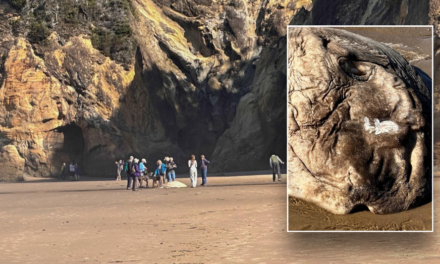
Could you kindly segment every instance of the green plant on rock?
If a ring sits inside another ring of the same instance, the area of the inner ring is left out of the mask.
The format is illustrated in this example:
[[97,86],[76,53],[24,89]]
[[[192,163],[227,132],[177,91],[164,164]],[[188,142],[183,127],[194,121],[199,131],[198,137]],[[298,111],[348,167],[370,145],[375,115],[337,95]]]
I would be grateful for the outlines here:
[[11,5],[15,8],[19,10],[23,9],[24,8],[26,4],[26,0],[10,0],[8,1],[10,5]]
[[28,38],[31,43],[36,43],[40,42],[44,40],[49,36],[51,32],[50,31],[47,27],[45,22],[42,22],[36,21],[31,24],[30,29],[28,34]]
[[125,36],[129,36],[133,33],[132,32],[131,28],[128,22],[126,22],[115,26],[114,29],[115,35],[121,37]]

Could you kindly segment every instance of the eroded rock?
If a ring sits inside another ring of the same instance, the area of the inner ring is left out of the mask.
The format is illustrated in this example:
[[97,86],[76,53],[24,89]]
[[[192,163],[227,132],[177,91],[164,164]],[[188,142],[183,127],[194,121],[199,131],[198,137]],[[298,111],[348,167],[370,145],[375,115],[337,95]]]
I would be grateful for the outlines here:
[[2,167],[2,177],[0,177],[0,181],[20,181],[24,179],[23,174],[24,167],[25,161],[19,154],[15,146],[11,145],[5,145],[0,150],[0,163]]
[[[74,1],[34,0],[23,2],[21,7],[12,7],[9,1],[0,4],[0,18],[7,22],[0,24],[0,146],[13,145],[24,160],[24,172],[32,176],[58,176],[62,162],[76,162],[87,175],[108,177],[114,174],[113,160],[134,156],[147,159],[149,169],[160,157],[173,156],[177,164],[185,164],[191,154],[205,154],[212,163],[211,172],[220,171],[268,169],[267,156],[274,152],[285,157],[285,106],[283,102],[285,95],[285,45],[275,43],[281,38],[285,41],[286,25],[302,5],[310,5],[310,0],[294,3],[290,0],[276,1],[188,1],[166,0]],[[232,144],[219,138],[233,138]],[[184,166],[178,166],[179,171],[188,171]]]
[[431,199],[431,90],[430,83],[425,84],[410,64],[391,48],[367,38],[342,30],[327,28],[291,28],[288,37],[288,76],[289,106],[288,110],[289,178],[289,194],[316,204],[336,214],[346,214],[359,205],[366,205],[372,213],[382,214],[398,212],[418,205]]

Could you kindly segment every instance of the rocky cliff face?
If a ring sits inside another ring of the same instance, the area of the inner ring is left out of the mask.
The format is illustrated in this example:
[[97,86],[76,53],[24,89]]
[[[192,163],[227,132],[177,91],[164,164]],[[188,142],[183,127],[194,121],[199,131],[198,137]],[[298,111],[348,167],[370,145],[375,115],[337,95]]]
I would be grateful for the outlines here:
[[10,180],[19,179],[25,174],[44,177],[57,175],[62,162],[76,161],[90,176],[109,176],[114,174],[113,161],[131,155],[147,158],[149,169],[156,160],[171,154],[182,166],[190,154],[205,154],[212,163],[212,170],[221,171],[262,169],[267,167],[267,158],[274,152],[285,158],[285,43],[286,25],[302,5],[310,5],[310,1],[226,1],[80,0],[76,1],[32,0],[25,1],[9,0],[0,2],[0,18],[5,22],[0,25],[0,162],[8,164],[7,170],[2,179]]

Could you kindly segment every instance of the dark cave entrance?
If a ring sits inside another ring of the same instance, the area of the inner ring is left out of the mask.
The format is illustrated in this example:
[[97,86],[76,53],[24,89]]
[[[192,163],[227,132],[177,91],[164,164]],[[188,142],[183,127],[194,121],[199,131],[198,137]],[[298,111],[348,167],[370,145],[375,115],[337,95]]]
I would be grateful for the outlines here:
[[62,152],[66,154],[66,159],[68,156],[68,160],[64,161],[68,166],[72,162],[79,165],[80,169],[84,167],[84,156],[85,142],[81,128],[75,124],[72,123],[62,127],[57,128],[57,132],[64,134],[64,139],[63,143]]
[[364,211],[369,211],[369,209],[366,205],[362,204],[358,205],[354,206],[354,207],[350,212],[350,214],[352,214]]

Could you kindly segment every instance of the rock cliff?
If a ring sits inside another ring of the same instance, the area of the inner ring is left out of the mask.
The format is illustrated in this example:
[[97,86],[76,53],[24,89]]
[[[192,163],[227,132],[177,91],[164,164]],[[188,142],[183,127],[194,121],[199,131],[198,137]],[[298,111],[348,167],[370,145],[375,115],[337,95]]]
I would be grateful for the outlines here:
[[26,175],[47,177],[57,176],[62,163],[72,161],[79,164],[89,176],[114,176],[113,159],[124,159],[129,155],[146,158],[151,170],[155,161],[167,155],[174,156],[181,171],[186,171],[184,164],[190,154],[205,154],[212,163],[211,171],[254,170],[267,168],[267,158],[274,152],[285,158],[285,45],[286,25],[303,5],[310,6],[311,1],[262,1],[146,0],[45,0],[7,0],[0,3],[0,56],[0,161],[9,165],[1,180],[19,179]]

